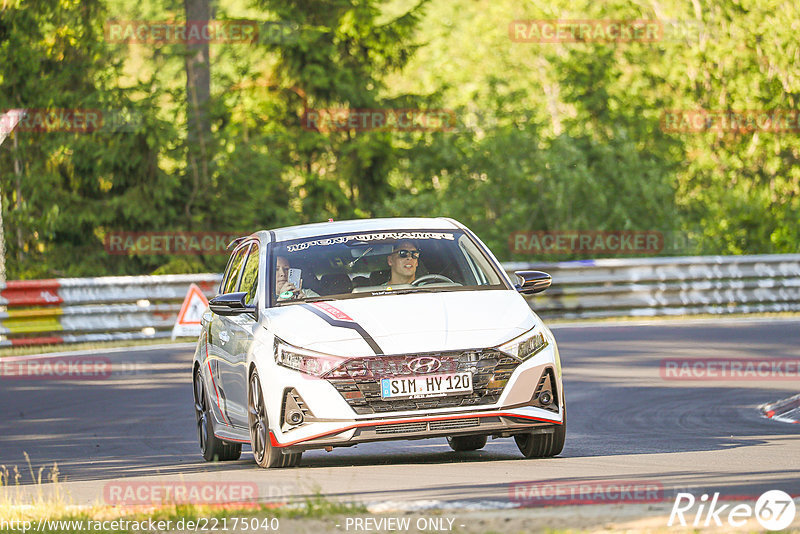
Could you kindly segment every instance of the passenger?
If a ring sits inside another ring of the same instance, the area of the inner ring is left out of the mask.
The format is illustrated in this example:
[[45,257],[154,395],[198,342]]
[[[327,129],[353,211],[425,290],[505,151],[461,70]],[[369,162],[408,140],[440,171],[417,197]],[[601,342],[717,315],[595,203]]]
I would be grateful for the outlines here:
[[290,264],[287,258],[279,255],[276,259],[275,288],[276,297],[279,301],[310,297],[319,295],[315,292],[309,289],[302,289],[302,278],[299,282],[299,287],[297,287],[288,280],[289,276]]

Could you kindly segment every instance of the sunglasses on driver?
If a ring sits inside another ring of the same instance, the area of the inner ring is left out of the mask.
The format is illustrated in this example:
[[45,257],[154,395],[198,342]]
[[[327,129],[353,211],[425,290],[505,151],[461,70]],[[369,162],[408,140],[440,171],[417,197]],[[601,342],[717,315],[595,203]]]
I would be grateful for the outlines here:
[[420,255],[420,251],[414,250],[401,249],[393,252],[393,253],[398,255],[401,258],[406,258],[410,256],[413,259],[418,259]]

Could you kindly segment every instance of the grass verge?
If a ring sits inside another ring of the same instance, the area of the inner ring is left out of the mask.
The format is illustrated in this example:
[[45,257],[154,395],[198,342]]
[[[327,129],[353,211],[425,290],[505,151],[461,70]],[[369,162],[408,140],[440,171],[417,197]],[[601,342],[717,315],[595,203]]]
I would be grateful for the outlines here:
[[291,502],[251,502],[224,504],[171,504],[120,506],[101,504],[90,506],[74,506],[64,491],[57,463],[48,471],[44,466],[34,471],[28,454],[24,453],[32,483],[35,488],[33,493],[20,491],[24,475],[16,465],[12,469],[0,464],[0,533],[24,533],[28,531],[69,533],[78,532],[139,532],[156,530],[225,531],[229,530],[248,531],[274,531],[281,519],[327,519],[331,517],[368,513],[363,505],[332,501],[323,497],[318,490],[311,497]]
[[334,517],[368,513],[362,505],[333,502],[318,496],[298,503],[277,505],[272,503],[209,505],[184,504],[180,505],[162,505],[155,507],[139,507],[137,512],[125,507],[98,506],[79,509],[42,504],[8,509],[0,504],[0,533],[17,534],[25,530],[44,532],[72,533],[83,532],[125,533],[129,532],[176,531],[252,531],[281,531],[280,525],[282,520],[329,520]]

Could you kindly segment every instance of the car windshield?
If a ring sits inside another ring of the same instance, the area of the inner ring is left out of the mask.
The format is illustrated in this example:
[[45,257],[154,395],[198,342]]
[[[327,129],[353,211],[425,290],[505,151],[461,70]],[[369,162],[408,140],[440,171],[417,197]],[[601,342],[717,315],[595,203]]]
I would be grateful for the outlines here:
[[275,243],[273,248],[272,263],[274,298],[278,305],[312,300],[355,298],[395,293],[489,289],[506,289],[500,273],[476,242],[462,231],[415,231],[386,231],[331,235]]

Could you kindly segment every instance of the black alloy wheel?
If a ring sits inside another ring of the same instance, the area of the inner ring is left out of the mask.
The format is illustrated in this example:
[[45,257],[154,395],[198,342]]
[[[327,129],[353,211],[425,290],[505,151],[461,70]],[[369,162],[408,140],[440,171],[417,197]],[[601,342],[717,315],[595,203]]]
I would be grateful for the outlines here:
[[285,454],[278,448],[272,446],[269,433],[269,423],[259,378],[257,372],[253,371],[250,377],[248,392],[248,417],[253,455],[258,466],[264,468],[292,467],[299,464],[302,452]]
[[213,416],[211,412],[200,368],[195,369],[193,382],[194,398],[198,440],[205,461],[228,461],[237,460],[241,454],[241,444],[223,441],[215,436],[214,429]]

